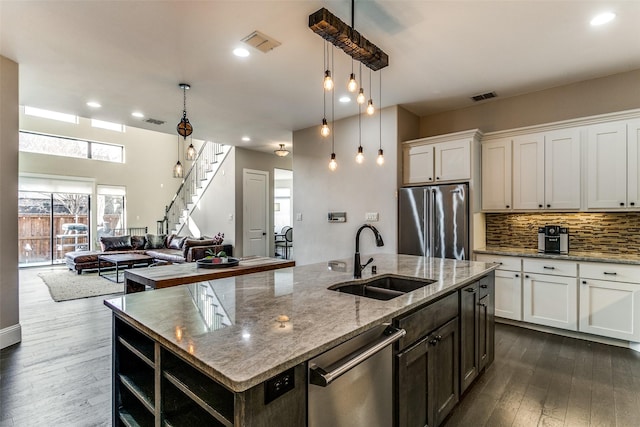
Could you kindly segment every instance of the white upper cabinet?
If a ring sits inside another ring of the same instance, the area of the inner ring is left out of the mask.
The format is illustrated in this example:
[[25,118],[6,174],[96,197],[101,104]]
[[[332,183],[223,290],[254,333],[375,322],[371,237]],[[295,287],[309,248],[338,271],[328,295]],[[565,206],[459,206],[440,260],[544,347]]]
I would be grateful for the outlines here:
[[629,121],[627,125],[627,167],[628,181],[627,196],[628,206],[632,208],[640,208],[640,119]]
[[544,172],[545,168],[544,161],[544,134],[532,134],[517,137],[513,139],[513,203],[514,209],[525,210],[544,208]]
[[577,127],[545,133],[545,140],[545,209],[580,209],[581,205],[581,155],[580,132]]
[[482,145],[482,210],[508,210],[512,208],[511,180],[512,170],[512,146],[511,139],[506,139],[487,142]]
[[[627,135],[626,122],[614,122],[589,126],[587,130],[587,208],[623,208],[627,206]],[[629,161],[633,160],[630,155]]]
[[473,181],[474,172],[477,176],[475,180],[479,180],[479,165],[480,161],[479,144],[480,133],[476,130],[456,133],[403,142],[403,185],[424,184]]
[[405,146],[403,152],[403,184],[430,183],[434,182],[434,152],[433,145],[424,145]]
[[446,142],[434,144],[435,156],[435,173],[437,182],[444,181],[465,181],[471,179],[471,139],[466,140]]

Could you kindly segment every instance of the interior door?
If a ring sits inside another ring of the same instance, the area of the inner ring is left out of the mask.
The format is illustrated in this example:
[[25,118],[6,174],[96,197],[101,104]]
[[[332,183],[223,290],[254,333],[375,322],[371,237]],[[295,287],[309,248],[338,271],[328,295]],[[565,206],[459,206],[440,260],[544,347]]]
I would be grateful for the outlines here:
[[269,176],[268,172],[264,171],[251,170],[245,169],[243,175],[243,256],[269,256],[267,235],[268,225],[268,186]]

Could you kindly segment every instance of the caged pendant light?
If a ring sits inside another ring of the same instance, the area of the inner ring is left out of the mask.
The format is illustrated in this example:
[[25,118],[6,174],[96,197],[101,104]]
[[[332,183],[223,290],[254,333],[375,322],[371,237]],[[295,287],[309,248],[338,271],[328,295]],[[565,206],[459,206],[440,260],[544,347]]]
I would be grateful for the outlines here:
[[[183,91],[183,114],[181,119],[176,128],[178,134],[186,140],[187,137],[192,135],[193,131],[193,127],[187,117],[186,104],[186,91],[190,89],[190,85],[186,83],[180,83],[179,86]],[[192,161],[196,159],[197,154],[196,150],[191,140],[191,142],[185,153],[185,160]]]

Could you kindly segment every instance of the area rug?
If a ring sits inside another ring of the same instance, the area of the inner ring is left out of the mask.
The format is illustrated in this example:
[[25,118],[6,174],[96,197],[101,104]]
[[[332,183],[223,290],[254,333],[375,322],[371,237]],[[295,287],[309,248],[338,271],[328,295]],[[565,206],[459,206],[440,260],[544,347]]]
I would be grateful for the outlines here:
[[58,302],[104,295],[123,293],[124,287],[124,283],[115,283],[102,277],[99,277],[97,273],[82,273],[81,275],[69,270],[60,270],[62,271],[44,272],[37,274],[48,287],[51,295],[54,301]]

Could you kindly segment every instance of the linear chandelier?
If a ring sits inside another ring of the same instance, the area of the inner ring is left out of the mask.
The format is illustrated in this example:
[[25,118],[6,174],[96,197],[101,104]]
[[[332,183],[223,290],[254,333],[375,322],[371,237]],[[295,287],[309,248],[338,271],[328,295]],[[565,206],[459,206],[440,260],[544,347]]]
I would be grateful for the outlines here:
[[353,21],[351,26],[345,23],[325,8],[322,8],[309,16],[309,26],[314,32],[341,49],[351,57],[374,71],[380,70],[388,65],[389,58],[387,54],[368,40],[353,28]]

